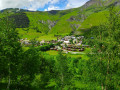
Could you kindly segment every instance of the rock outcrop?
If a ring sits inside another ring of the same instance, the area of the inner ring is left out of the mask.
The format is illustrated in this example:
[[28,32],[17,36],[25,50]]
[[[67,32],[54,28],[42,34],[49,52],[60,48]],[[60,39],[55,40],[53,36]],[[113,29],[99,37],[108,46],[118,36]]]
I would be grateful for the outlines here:
[[54,27],[56,25],[57,21],[55,21],[47,20],[49,29],[51,30],[53,26]]
[[116,3],[116,5],[120,5],[120,0],[91,0],[87,2],[83,5],[83,8],[89,8],[87,7],[94,5],[99,6],[103,7],[101,6],[106,6],[113,3]]
[[54,27],[56,25],[57,21],[53,21],[49,20],[45,21],[43,20],[39,20],[39,22],[45,25],[48,25],[48,27],[51,31],[52,27]]

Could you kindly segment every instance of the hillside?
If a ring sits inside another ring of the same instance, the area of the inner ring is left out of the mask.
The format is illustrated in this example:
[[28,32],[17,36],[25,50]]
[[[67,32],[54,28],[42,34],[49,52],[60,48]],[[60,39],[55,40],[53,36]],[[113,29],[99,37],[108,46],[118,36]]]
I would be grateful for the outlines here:
[[86,3],[86,4],[81,7],[67,10],[58,11],[56,10],[44,12],[38,11],[34,12],[26,10],[20,9],[6,9],[1,11],[0,16],[2,18],[7,16],[8,14],[10,18],[14,18],[16,27],[19,33],[21,38],[26,38],[31,39],[36,38],[39,40],[41,40],[41,35],[42,37],[45,36],[52,37],[53,40],[54,36],[54,35],[58,34],[63,35],[67,35],[72,34],[79,35],[84,33],[83,31],[87,29],[87,30],[94,26],[98,26],[105,23],[107,21],[107,17],[108,13],[109,5],[114,4],[118,7],[120,3],[120,1],[116,0],[91,0]]

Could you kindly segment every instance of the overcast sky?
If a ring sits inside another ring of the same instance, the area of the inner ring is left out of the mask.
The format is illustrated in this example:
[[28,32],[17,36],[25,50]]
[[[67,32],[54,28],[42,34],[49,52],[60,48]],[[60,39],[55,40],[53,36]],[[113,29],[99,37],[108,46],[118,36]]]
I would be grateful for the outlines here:
[[19,8],[31,10],[36,11],[36,10],[43,11],[57,10],[61,10],[73,8],[79,7],[86,3],[86,2],[90,0],[0,0],[0,10],[7,8]]

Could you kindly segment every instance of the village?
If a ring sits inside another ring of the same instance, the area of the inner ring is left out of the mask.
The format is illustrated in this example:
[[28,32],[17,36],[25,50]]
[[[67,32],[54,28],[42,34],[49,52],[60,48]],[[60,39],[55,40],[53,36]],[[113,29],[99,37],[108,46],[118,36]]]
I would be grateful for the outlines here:
[[[71,36],[66,36],[64,37],[57,37],[57,40],[45,41],[46,40],[39,41],[35,41],[36,45],[34,46],[40,46],[52,44],[54,45],[54,47],[50,47],[50,50],[63,51],[63,53],[74,52],[78,53],[83,51],[86,49],[84,48],[89,48],[89,45],[85,45],[82,43],[84,38],[84,36],[77,36],[79,37]],[[29,40],[26,39],[28,38],[24,39],[21,39],[20,41],[21,45],[28,46],[29,46],[33,43]]]

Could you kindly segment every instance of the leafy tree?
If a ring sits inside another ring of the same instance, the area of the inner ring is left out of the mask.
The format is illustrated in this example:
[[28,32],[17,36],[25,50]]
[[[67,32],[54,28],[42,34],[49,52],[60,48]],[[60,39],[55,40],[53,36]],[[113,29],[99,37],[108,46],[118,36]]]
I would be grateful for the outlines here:
[[23,85],[28,86],[30,86],[30,84],[34,78],[36,73],[37,75],[40,71],[39,70],[41,63],[42,62],[39,54],[40,54],[40,53],[36,51],[36,49],[32,47],[33,48],[31,48],[24,52],[22,56],[23,60],[22,60],[21,64],[20,68],[21,66],[20,71],[21,71],[20,74],[20,81],[18,82],[22,82],[19,84],[23,83]]
[[[55,68],[55,72],[54,70],[55,74],[55,82],[56,82],[58,86],[56,86],[60,88],[59,89],[61,88],[61,90],[65,89],[66,86],[71,86],[70,85],[71,83],[70,82],[71,72],[69,70],[69,66],[68,62],[69,62],[67,58],[67,57],[62,55],[60,51],[59,54],[57,57]],[[69,87],[69,88],[70,88],[71,87]]]
[[11,89],[10,88],[11,83],[15,83],[16,78],[18,73],[18,66],[20,61],[19,61],[20,59],[19,58],[21,54],[22,50],[21,46],[20,45],[18,34],[15,30],[15,27],[13,23],[12,24],[12,19],[10,22],[8,18],[9,17],[5,18],[2,21],[1,19],[0,26],[1,24],[0,29],[0,63],[1,65],[0,76],[2,76],[2,78],[6,78],[8,83],[7,88],[7,89]]
[[96,37],[93,42],[95,46],[92,51],[94,53],[91,55],[89,54],[90,59],[88,63],[89,63],[88,66],[89,70],[88,71],[90,76],[89,77],[90,81],[95,82],[97,82],[100,86],[101,84],[101,88],[104,89],[108,90],[113,89],[117,89],[119,88],[119,84],[116,82],[119,82],[119,78],[118,73],[119,75],[119,68],[118,70],[119,66],[118,65],[120,64],[119,61],[120,60],[119,55],[119,37],[117,33],[119,33],[120,27],[119,28],[120,21],[119,23],[120,19],[119,21],[120,16],[119,16],[117,11],[115,7],[113,6],[111,6],[109,12],[110,12],[109,16],[109,20],[107,24],[105,24],[104,28],[101,26],[98,27],[98,31],[99,33]]

